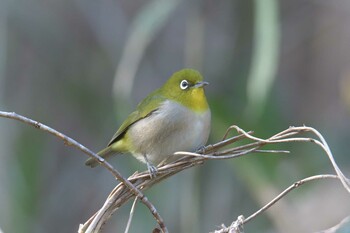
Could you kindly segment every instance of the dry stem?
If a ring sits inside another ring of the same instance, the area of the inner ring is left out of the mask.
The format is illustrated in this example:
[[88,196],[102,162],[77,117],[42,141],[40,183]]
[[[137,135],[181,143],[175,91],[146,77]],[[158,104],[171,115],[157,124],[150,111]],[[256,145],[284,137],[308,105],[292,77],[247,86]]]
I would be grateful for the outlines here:
[[[336,172],[344,187],[349,191],[349,181],[343,174],[335,163],[331,152],[323,138],[321,138],[322,143],[316,139],[299,137],[291,137],[304,132],[312,132],[320,137],[320,134],[314,129],[306,126],[300,127],[291,127],[267,139],[261,139],[250,135],[251,132],[246,132],[238,127],[233,125],[229,130],[236,129],[239,135],[226,139],[228,133],[226,133],[223,141],[208,146],[200,151],[200,153],[182,152],[176,152],[175,155],[183,155],[184,157],[172,163],[166,164],[157,168],[159,172],[156,178],[150,179],[147,172],[137,173],[131,176],[128,180],[141,190],[145,190],[164,179],[177,173],[185,169],[201,164],[207,160],[212,159],[229,159],[238,157],[255,152],[268,152],[264,150],[260,150],[260,148],[268,144],[282,143],[287,142],[311,142],[321,146],[329,157]],[[99,211],[99,216],[95,218],[102,222],[106,222],[109,218],[118,208],[133,196],[123,186],[123,184],[119,184],[112,192],[109,196],[104,205]],[[243,139],[249,139],[253,141],[244,145],[223,149],[225,147]],[[288,151],[269,150],[270,153],[285,153]],[[292,186],[296,188],[299,183],[297,183]],[[89,224],[89,223],[93,218],[89,220],[84,224]],[[283,196],[277,197],[276,201]],[[269,204],[266,208],[270,208]],[[314,179],[312,176],[310,179]],[[271,205],[275,203],[274,201]]]
[[[52,128],[41,123],[20,115],[13,112],[6,112],[0,111],[0,117],[12,119],[25,123],[32,126],[36,128],[47,132],[57,137],[62,140],[66,145],[74,147],[78,149],[89,156],[89,157],[94,158],[99,161],[99,163],[114,175],[128,190],[131,193],[139,199],[148,207],[153,216],[154,216],[163,232],[168,232],[163,220],[152,203],[148,201],[147,197],[129,181],[126,179],[110,164],[101,157],[96,154],[84,146],[73,139],[53,129]],[[96,232],[93,225],[92,225],[83,232]],[[82,229],[80,227],[79,231]]]
[[317,175],[305,178],[294,183],[282,192],[272,200],[260,209],[251,215],[247,218],[246,218],[242,215],[239,216],[236,221],[234,221],[228,228],[224,225],[221,226],[221,229],[214,231],[214,233],[243,233],[243,225],[247,223],[265,211],[277,202],[291,191],[295,189],[308,182],[321,179],[339,179],[339,177],[335,175],[327,174],[323,174],[325,175]]
[[[267,139],[263,139],[252,136],[252,132],[246,132],[237,126],[231,126],[227,131],[222,141],[205,147],[195,153],[187,152],[177,152],[174,154],[184,156],[176,161],[166,164],[159,165],[157,176],[151,179],[147,171],[134,174],[127,179],[123,178],[119,172],[103,159],[79,143],[63,134],[49,127],[38,122],[19,115],[15,113],[0,112],[0,117],[4,117],[20,121],[45,131],[63,140],[66,144],[77,148],[89,156],[95,158],[121,182],[112,190],[104,204],[99,211],[94,214],[86,223],[80,226],[79,232],[100,232],[102,227],[117,209],[133,197],[137,197],[141,202],[147,206],[157,221],[163,232],[167,232],[167,229],[162,219],[151,202],[150,203],[141,191],[145,190],[167,178],[185,169],[201,164],[210,159],[230,159],[235,158],[252,153],[288,153],[288,151],[274,150],[262,150],[261,148],[268,144],[273,144],[291,142],[311,142],[321,147],[326,153],[337,175],[321,175],[310,177],[295,183],[278,196],[264,207],[246,219],[242,216],[228,228],[224,227],[220,230],[230,230],[228,231],[215,231],[218,232],[238,232],[243,225],[270,207],[290,191],[311,180],[327,178],[338,178],[342,183],[345,189],[350,193],[350,181],[345,176],[339,168],[336,163],[329,147],[321,134],[316,130],[310,127],[305,126],[299,127],[291,127],[283,131],[278,133]],[[303,137],[294,137],[305,132],[310,132],[317,136],[318,139]],[[236,130],[238,135],[227,138],[231,130]],[[242,145],[233,147],[232,144],[240,140]],[[250,140],[243,145],[242,140]]]

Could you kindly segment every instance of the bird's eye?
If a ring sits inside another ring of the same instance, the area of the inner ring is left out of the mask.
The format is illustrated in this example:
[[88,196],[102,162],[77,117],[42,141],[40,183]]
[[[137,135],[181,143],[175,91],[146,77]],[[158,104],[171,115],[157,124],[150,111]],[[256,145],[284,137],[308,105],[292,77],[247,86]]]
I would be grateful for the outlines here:
[[187,80],[182,80],[180,84],[180,88],[183,90],[187,89],[189,86],[189,84]]

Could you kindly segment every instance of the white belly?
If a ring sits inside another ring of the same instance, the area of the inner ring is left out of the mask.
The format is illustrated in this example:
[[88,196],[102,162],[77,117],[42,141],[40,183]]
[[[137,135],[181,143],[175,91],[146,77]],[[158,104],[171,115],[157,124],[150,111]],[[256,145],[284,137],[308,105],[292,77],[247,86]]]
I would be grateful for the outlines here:
[[129,131],[134,149],[132,153],[135,157],[144,162],[144,155],[146,155],[148,159],[152,164],[156,165],[173,154],[175,151],[193,151],[206,144],[210,130],[210,110],[202,113],[195,113],[189,110],[185,107],[173,101],[166,101],[157,111],[148,117],[139,121],[132,125]]

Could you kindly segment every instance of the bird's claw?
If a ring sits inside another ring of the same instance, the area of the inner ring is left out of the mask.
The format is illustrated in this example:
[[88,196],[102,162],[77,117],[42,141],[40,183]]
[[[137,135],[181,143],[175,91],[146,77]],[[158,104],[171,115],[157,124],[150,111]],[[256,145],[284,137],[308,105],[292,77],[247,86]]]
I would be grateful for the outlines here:
[[157,168],[151,164],[149,163],[147,163],[147,166],[150,176],[151,179],[155,177],[156,177],[156,176],[158,172]]
[[198,147],[196,151],[198,153],[203,154],[205,152],[206,148],[207,147],[203,145],[203,146]]

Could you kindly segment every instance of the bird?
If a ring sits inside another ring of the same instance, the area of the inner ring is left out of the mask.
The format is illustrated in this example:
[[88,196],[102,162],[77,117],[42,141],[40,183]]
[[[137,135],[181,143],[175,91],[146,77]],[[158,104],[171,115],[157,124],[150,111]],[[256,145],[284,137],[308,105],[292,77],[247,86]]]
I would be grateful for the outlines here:
[[[129,153],[142,162],[146,164],[151,178],[157,175],[157,169],[155,166],[164,161],[168,162],[176,160],[175,152],[180,151],[187,151],[192,152],[204,147],[209,137],[211,124],[211,112],[206,98],[204,89],[209,83],[203,80],[202,75],[197,71],[193,69],[183,69],[174,73],[162,86],[151,93],[137,105],[136,109],[126,118],[105,148],[96,154],[106,159],[114,155]],[[93,168],[99,164],[98,160],[94,158],[89,158],[85,164]]]

